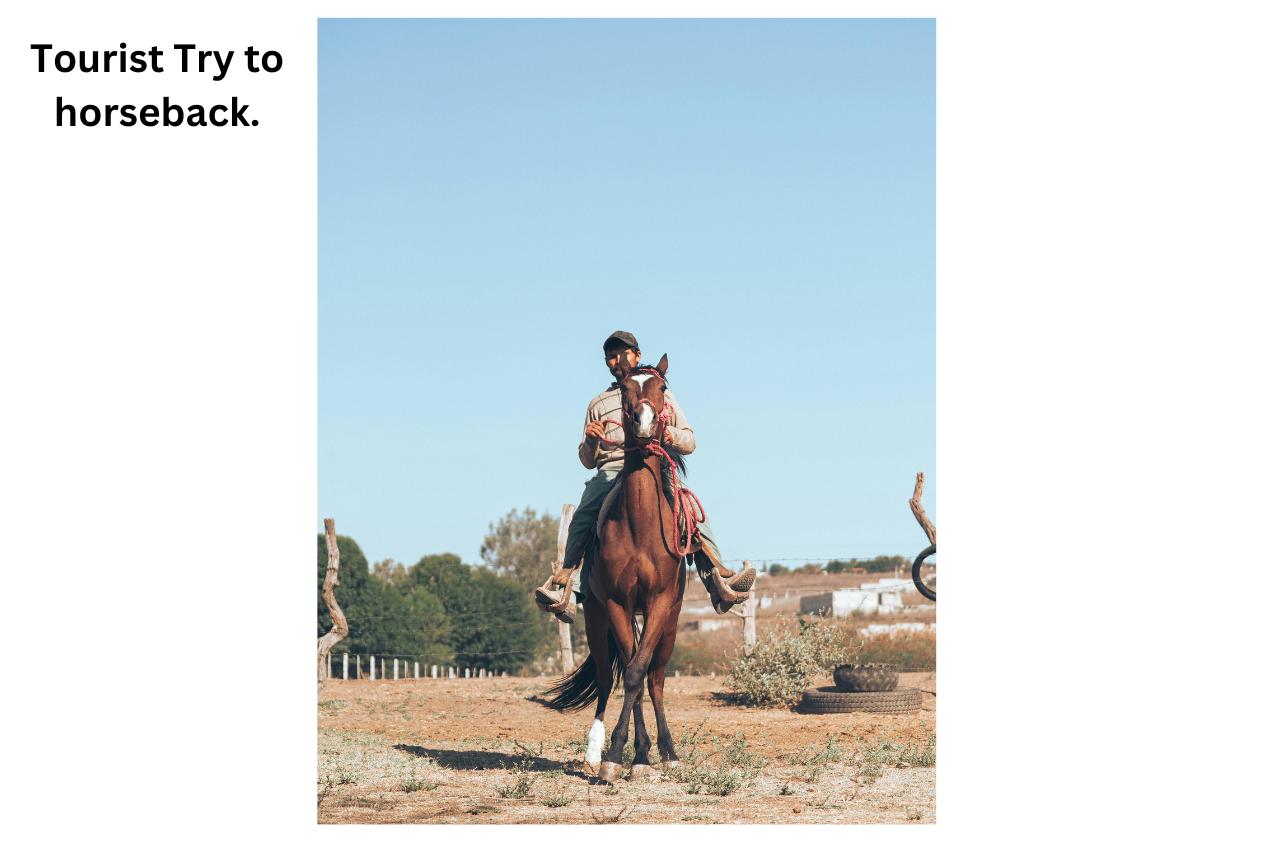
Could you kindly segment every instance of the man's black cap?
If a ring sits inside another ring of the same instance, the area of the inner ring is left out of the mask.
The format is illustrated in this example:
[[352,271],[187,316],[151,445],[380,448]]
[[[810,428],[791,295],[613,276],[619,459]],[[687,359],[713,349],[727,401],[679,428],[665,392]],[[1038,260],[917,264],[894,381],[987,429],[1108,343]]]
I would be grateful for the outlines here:
[[638,343],[635,337],[629,332],[619,330],[610,335],[604,342],[604,349],[606,353],[614,342],[620,343],[625,347],[639,351]]

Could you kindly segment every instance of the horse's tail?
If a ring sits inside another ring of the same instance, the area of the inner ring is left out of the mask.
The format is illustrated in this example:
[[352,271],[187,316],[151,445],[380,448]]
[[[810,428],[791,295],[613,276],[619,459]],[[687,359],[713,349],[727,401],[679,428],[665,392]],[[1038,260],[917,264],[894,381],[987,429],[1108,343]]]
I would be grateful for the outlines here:
[[[549,707],[562,711],[578,711],[596,703],[600,695],[597,682],[596,659],[589,654],[584,661],[576,670],[557,681],[545,694],[549,699],[544,703]],[[608,655],[613,674],[613,686],[616,687],[621,680],[625,669],[625,663],[621,658],[612,631],[608,631],[607,636]],[[639,632],[638,620],[633,623],[633,633],[638,646]]]

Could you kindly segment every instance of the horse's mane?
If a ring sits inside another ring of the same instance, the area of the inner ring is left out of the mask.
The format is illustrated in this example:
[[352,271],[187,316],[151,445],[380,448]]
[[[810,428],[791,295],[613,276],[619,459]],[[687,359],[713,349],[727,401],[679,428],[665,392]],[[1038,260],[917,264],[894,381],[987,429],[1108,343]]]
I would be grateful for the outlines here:
[[[687,466],[684,455],[674,449],[674,447],[664,446],[681,475],[687,475]],[[639,364],[631,370],[630,374],[647,370],[656,374],[658,370],[655,365]],[[662,467],[665,479],[670,475],[670,467],[663,462]],[[674,482],[665,482],[668,490],[668,499],[674,490]],[[667,385],[665,377],[660,376],[665,391]]]

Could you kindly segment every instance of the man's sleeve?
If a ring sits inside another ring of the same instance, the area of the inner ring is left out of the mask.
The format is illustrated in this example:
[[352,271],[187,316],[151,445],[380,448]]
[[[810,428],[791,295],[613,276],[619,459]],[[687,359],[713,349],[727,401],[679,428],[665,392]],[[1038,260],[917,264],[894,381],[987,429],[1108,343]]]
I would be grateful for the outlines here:
[[588,408],[583,428],[584,433],[578,448],[578,456],[581,464],[588,469],[593,469],[595,466],[595,460],[596,450],[592,449],[588,447],[585,433],[586,426],[595,420],[595,404],[590,404]]
[[666,397],[672,408],[672,414],[668,423],[668,430],[672,438],[672,446],[680,453],[685,455],[693,453],[696,447],[694,433],[672,393],[667,392]]

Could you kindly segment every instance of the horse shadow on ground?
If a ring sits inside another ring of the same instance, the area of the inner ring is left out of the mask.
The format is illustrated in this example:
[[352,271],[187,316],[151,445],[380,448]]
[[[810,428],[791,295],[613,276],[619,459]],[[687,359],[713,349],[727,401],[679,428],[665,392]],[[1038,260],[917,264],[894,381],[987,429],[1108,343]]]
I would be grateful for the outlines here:
[[472,770],[514,770],[521,761],[531,758],[532,764],[529,769],[536,772],[559,770],[570,772],[571,768],[563,762],[522,754],[510,755],[499,753],[471,750],[459,751],[424,747],[405,744],[396,744],[394,748],[407,754],[422,758],[434,759],[440,766],[451,769]]
[[416,757],[433,759],[442,767],[458,770],[513,770],[521,760],[528,758],[532,761],[529,769],[535,772],[562,771],[565,775],[586,779],[597,785],[600,781],[597,776],[584,770],[581,763],[574,761],[565,762],[522,754],[508,755],[499,753],[471,750],[460,751],[431,748],[405,744],[396,744],[393,748]]

